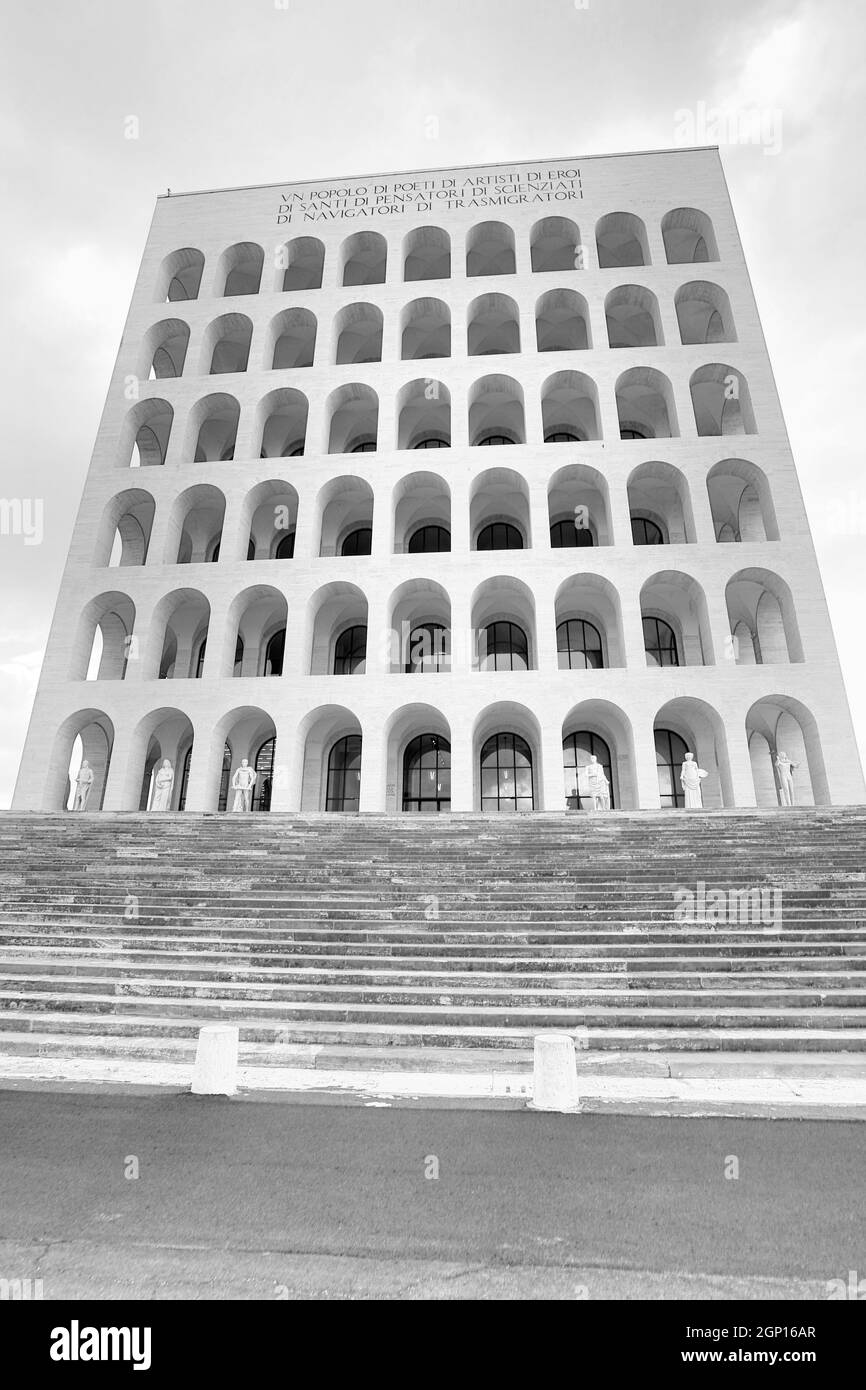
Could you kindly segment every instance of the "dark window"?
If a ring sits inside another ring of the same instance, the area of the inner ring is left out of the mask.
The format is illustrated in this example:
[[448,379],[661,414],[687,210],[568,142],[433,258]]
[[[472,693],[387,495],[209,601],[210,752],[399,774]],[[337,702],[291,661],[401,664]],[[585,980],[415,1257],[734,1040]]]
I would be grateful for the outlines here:
[[562,431],[555,431],[545,436],[545,443],[574,442],[584,442],[579,435],[573,433]]
[[479,668],[484,671],[495,670],[529,670],[529,653],[527,636],[523,629],[516,624],[509,621],[499,621],[485,627],[481,636],[479,655]]
[[406,654],[405,671],[411,673],[436,672],[450,669],[450,655],[448,639],[448,630],[440,624],[426,623],[414,627],[410,632],[408,650]]
[[655,742],[658,782],[662,808],[670,808],[685,807],[685,794],[680,782],[680,773],[687,749],[685,742],[678,734],[666,729],[657,729],[654,736]]
[[265,676],[282,676],[283,669],[286,633],[286,629],[284,628],[273,634],[269,641],[266,648],[264,671]]
[[505,522],[498,522],[489,524],[483,528],[479,534],[475,548],[480,551],[503,550],[519,550],[524,548],[521,532],[512,524]]
[[376,452],[376,442],[373,440],[359,442],[350,449],[350,453],[367,453]]
[[664,538],[661,528],[654,522],[647,518],[640,516],[632,516],[631,521],[632,538],[635,545],[659,545],[664,544]]
[[581,619],[572,619],[560,623],[557,628],[558,669],[601,669],[604,665],[602,640],[598,629],[588,621]]
[[529,811],[534,808],[532,755],[528,744],[520,736],[502,733],[489,738],[482,747],[480,758],[481,802],[482,812]]
[[420,441],[413,446],[414,449],[427,449],[450,448],[450,443],[446,439],[438,438],[431,438]]
[[256,547],[254,538],[251,535],[248,545],[247,556],[247,560],[254,560],[256,553]]
[[403,812],[433,814],[450,810],[450,742],[442,736],[425,734],[417,737],[409,744],[404,755],[403,768]]
[[191,744],[186,753],[183,762],[177,810],[182,813],[185,809],[190,771],[192,748]]
[[356,625],[347,629],[336,639],[334,655],[334,674],[347,675],[364,673],[365,669],[367,634],[366,626]]
[[483,437],[477,441],[479,446],[488,446],[513,445],[515,441],[505,435],[493,433]]
[[622,440],[637,440],[646,439],[650,436],[646,433],[631,427],[622,427],[620,433]]
[[579,527],[574,519],[570,518],[554,523],[550,529],[550,540],[552,548],[590,547],[594,546],[594,541],[591,530],[587,525]]
[[680,663],[675,633],[669,624],[658,618],[649,617],[643,619],[644,642],[648,665],[665,666],[678,666]]
[[275,551],[275,558],[280,559],[288,559],[294,557],[295,532],[290,530],[279,542]]
[[233,676],[241,676],[244,653],[244,643],[240,634],[237,639],[233,667]]
[[362,740],[361,735],[351,735],[340,740],[332,747],[328,761],[326,797],[326,812],[357,812],[359,808]]
[[227,811],[229,788],[232,770],[233,757],[230,745],[227,741],[224,747],[223,761],[221,772],[218,805],[218,810],[222,812]]
[[362,527],[354,530],[345,537],[341,547],[341,556],[365,556],[371,554],[372,540],[372,527]]
[[275,749],[275,738],[272,737],[261,745],[254,762],[254,766],[257,776],[253,791],[251,803],[251,811],[270,811],[273,786],[273,772]]
[[451,546],[451,539],[450,532],[440,525],[430,524],[418,529],[411,537],[408,546],[408,553],[421,553],[450,552]]
[[218,561],[221,547],[221,543],[218,539],[213,548],[210,558],[210,562],[213,563]]
[[201,678],[203,669],[206,652],[207,641],[206,637],[201,643],[198,650],[195,671],[195,678]]
[[594,754],[601,766],[610,788],[610,808],[615,809],[610,748],[599,735],[588,731],[581,731],[567,736],[563,741],[563,764],[566,798],[569,809],[593,809],[592,796],[587,794],[585,780],[580,777],[580,770],[588,766]]

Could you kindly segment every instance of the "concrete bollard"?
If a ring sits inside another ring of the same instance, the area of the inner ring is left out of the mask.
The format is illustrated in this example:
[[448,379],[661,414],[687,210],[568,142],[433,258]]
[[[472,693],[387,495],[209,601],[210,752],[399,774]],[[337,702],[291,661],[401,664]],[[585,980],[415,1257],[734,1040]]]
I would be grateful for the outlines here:
[[239,1038],[239,1027],[224,1024],[202,1026],[199,1033],[191,1087],[192,1094],[233,1096],[237,1089],[237,1073]]
[[530,1108],[546,1111],[571,1112],[579,1110],[579,1100],[574,1039],[569,1034],[553,1032],[535,1036],[534,1041],[533,1098]]

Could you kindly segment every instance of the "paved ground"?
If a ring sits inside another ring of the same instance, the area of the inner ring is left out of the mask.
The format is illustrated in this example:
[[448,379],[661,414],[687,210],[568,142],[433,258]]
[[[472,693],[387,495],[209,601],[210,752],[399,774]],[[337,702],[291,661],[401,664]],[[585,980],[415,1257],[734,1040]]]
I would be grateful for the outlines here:
[[826,1282],[866,1270],[866,1228],[862,1199],[866,1126],[846,1121],[644,1118],[608,1115],[542,1115],[519,1110],[426,1109],[231,1101],[182,1095],[104,1095],[0,1090],[0,1278],[43,1278],[45,1297],[229,1298],[360,1297],[514,1298],[826,1298]]

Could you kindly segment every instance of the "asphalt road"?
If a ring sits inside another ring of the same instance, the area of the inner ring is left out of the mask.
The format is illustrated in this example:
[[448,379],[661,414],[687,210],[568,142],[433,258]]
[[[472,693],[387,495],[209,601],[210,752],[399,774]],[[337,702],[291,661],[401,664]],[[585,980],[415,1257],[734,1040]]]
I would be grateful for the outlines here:
[[625,1298],[826,1298],[826,1282],[866,1270],[863,1188],[866,1130],[863,1123],[545,1115],[518,1110],[414,1109],[238,1101],[182,1096],[102,1095],[0,1090],[0,1278],[43,1278],[45,1298]]

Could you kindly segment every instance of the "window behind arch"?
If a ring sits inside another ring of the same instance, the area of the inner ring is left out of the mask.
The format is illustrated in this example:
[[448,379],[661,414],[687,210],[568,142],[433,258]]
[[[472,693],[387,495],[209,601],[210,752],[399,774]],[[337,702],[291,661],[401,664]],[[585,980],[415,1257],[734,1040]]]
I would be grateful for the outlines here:
[[257,753],[254,762],[254,766],[257,776],[253,791],[250,810],[266,812],[270,810],[272,797],[273,783],[273,772],[275,752],[275,737],[271,737],[262,744]]
[[349,452],[353,454],[376,452],[376,440],[364,440],[352,446]]
[[544,443],[579,442],[584,442],[578,434],[568,431],[558,430],[550,433],[545,436]]
[[568,735],[563,741],[563,765],[566,799],[569,809],[593,809],[592,796],[587,794],[585,776],[581,771],[591,763],[591,757],[595,756],[603,771],[609,786],[610,808],[615,809],[611,751],[605,740],[591,731],[580,731]]
[[413,449],[427,449],[450,448],[450,442],[440,437],[431,437],[420,441],[412,445]]
[[567,518],[559,521],[550,526],[550,539],[552,548],[592,547],[595,543],[591,530],[588,526],[578,526],[573,518]]
[[362,741],[361,735],[352,735],[343,738],[334,744],[329,755],[328,762],[325,809],[330,812],[359,812]]
[[510,621],[502,620],[488,625],[483,631],[479,661],[479,669],[485,671],[524,671],[529,669],[529,649],[527,635],[519,625]]
[[451,552],[451,535],[447,529],[437,524],[428,524],[415,531],[409,541],[407,549],[409,553],[434,553]]
[[295,535],[295,531],[293,530],[282,537],[277,546],[275,551],[274,558],[279,559],[290,559],[294,557]]
[[648,518],[636,515],[631,517],[631,526],[633,545],[664,545],[664,536],[660,527],[653,521]]
[[177,809],[180,812],[185,811],[190,772],[192,749],[192,745],[190,745],[186,752],[183,760]]
[[491,433],[484,436],[476,442],[481,446],[513,445],[515,441],[506,435],[499,433]]
[[341,675],[361,674],[365,672],[366,664],[367,626],[354,625],[340,634],[335,644],[334,655],[334,674]]
[[280,676],[283,672],[286,632],[284,628],[273,634],[267,644],[265,656],[264,671],[264,676]]
[[655,617],[644,617],[643,622],[644,643],[648,666],[679,666],[680,663],[676,636],[672,628],[667,622]]
[[354,530],[345,537],[341,547],[341,556],[366,556],[371,554],[372,540],[372,527],[361,527]]
[[638,429],[630,426],[622,426],[620,432],[620,436],[622,440],[645,440],[651,437],[647,431]]
[[515,734],[503,733],[490,737],[482,747],[480,755],[481,811],[489,813],[516,811],[531,811],[534,807],[533,766],[531,749],[525,739]]
[[410,630],[408,649],[406,654],[405,673],[439,672],[450,668],[450,657],[448,629],[442,625],[430,622],[417,625]]
[[224,746],[218,801],[218,810],[224,813],[227,809],[230,782],[232,770],[233,756],[230,745],[227,741]]
[[687,749],[684,740],[673,731],[665,729],[657,729],[654,734],[659,791],[662,808],[676,808],[685,806],[685,794],[680,782],[680,773]]
[[583,619],[571,619],[562,622],[557,627],[558,668],[562,670],[573,669],[602,669],[604,665],[602,639],[599,630],[591,623]]
[[433,814],[450,811],[450,764],[451,750],[449,741],[440,735],[423,734],[412,740],[406,748],[403,763],[403,795],[402,808],[404,812],[425,814]]
[[476,549],[480,551],[503,550],[519,550],[524,548],[522,535],[518,528],[508,522],[495,522],[487,525],[480,532],[477,540]]

